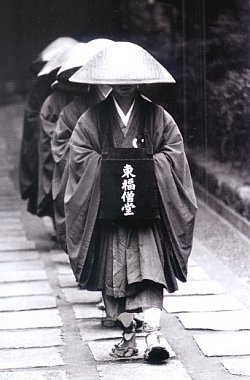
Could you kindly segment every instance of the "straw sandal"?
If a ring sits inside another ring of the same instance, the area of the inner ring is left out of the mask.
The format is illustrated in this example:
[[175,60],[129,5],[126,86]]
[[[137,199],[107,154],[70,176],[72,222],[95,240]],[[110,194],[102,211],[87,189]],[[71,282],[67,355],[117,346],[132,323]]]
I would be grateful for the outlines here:
[[123,332],[121,341],[117,344],[115,344],[111,351],[110,355],[117,358],[127,358],[138,355],[138,350],[136,346],[136,341],[135,324],[133,321],[130,326],[126,328],[122,325]]
[[[145,339],[146,341],[147,347],[144,353],[144,359],[147,361],[157,363],[161,362],[168,359],[170,355],[167,349],[164,345],[162,345],[160,340],[159,329],[151,329]],[[149,328],[148,325],[144,331],[148,332]]]

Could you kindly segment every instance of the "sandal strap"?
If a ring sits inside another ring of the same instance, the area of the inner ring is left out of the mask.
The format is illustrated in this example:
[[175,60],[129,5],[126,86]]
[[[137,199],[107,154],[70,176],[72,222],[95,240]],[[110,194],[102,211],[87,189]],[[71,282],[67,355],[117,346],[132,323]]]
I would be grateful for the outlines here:
[[123,332],[122,337],[119,343],[114,346],[116,347],[120,347],[123,343],[124,341],[128,341],[127,342],[132,340],[135,336],[135,333],[134,332],[130,333],[132,332],[129,333]]
[[148,333],[158,331],[162,330],[161,329],[161,327],[160,326],[154,327],[151,326],[145,322],[144,321],[143,327],[143,331]]
[[136,356],[138,353],[138,349],[134,347],[117,347],[117,344],[112,350],[111,356],[122,357],[129,357]]
[[128,327],[125,327],[121,321],[119,320],[117,320],[117,323],[119,327],[123,330],[123,333],[134,333],[135,331],[136,324],[134,320],[132,321]]

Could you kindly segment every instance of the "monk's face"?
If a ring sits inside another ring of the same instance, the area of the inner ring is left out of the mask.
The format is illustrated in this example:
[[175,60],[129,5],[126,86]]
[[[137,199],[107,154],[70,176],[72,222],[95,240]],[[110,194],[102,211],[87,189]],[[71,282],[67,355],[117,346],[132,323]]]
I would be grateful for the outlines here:
[[137,89],[137,86],[135,85],[127,85],[123,84],[125,85],[113,85],[113,91],[114,95],[118,98],[129,99],[130,97],[130,99],[135,97]]

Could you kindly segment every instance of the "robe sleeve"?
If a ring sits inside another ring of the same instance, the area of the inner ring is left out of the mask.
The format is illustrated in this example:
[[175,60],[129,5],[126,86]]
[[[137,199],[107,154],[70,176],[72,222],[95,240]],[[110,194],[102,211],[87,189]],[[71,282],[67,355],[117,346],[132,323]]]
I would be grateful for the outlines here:
[[59,162],[63,157],[68,147],[68,143],[78,119],[76,116],[78,113],[75,106],[74,101],[69,104],[63,108],[61,112],[55,127],[55,132],[52,139],[52,152],[55,162]]
[[62,185],[61,183],[67,162],[69,154],[69,140],[71,136],[77,121],[75,106],[74,101],[69,104],[63,108],[62,112],[61,112],[55,127],[54,133],[52,137],[51,144],[52,153],[54,161],[54,167],[52,187],[53,199],[55,199],[58,195],[61,190]]
[[172,117],[165,111],[159,112],[156,118],[156,124],[162,126],[162,130],[158,130],[158,145],[154,155],[155,166],[155,170],[160,196],[160,211],[164,226],[172,247],[172,255],[171,259],[176,277],[182,281],[186,281],[187,271],[187,262],[191,251],[193,235],[194,224],[197,207],[190,171],[184,149],[183,140],[179,130]]
[[52,183],[52,195],[54,202],[54,216],[58,242],[67,252],[66,241],[65,214],[64,209],[64,197],[68,180],[69,164],[69,141],[78,119],[84,111],[85,112],[87,107],[85,99],[86,97],[80,96],[82,97],[75,97],[73,101],[63,108],[63,109],[56,124],[55,130],[52,138],[51,145],[54,162],[54,167]]
[[81,274],[89,249],[90,243],[96,220],[100,201],[100,171],[101,153],[96,125],[98,121],[89,109],[78,121],[70,140],[69,174],[64,201],[65,201],[66,230],[67,242],[67,250],[69,254],[71,265],[77,280],[79,281]]
[[54,213],[51,209],[52,205],[52,179],[54,167],[54,162],[51,149],[51,142],[54,132],[55,126],[62,108],[68,103],[68,95],[60,92],[55,92],[48,97],[43,104],[40,114],[41,126],[39,141],[39,165],[38,190],[37,211],[39,216],[50,215]]
[[38,79],[31,90],[27,99],[24,117],[22,141],[20,153],[19,176],[20,189],[23,200],[34,196],[36,199],[37,189],[38,167],[38,145],[40,126],[40,118],[39,116],[40,110],[45,98],[50,94],[50,83],[46,80]]

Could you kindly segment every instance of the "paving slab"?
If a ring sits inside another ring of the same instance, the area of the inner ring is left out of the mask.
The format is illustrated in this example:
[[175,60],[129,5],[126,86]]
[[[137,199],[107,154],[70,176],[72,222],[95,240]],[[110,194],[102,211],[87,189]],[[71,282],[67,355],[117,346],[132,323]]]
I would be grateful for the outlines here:
[[29,281],[31,282],[9,283],[1,283],[0,286],[0,298],[5,297],[17,296],[43,294],[48,294],[52,292],[52,290],[50,286],[47,282],[43,281]]
[[0,338],[0,349],[15,348],[23,348],[42,347],[59,346],[64,345],[62,338],[62,333],[60,329],[55,329],[37,329],[29,330],[7,331],[1,331]]
[[7,206],[10,211],[17,209],[18,211],[20,208],[20,199],[17,198],[15,193],[11,193],[13,194],[0,194],[0,204],[1,210],[5,210]]
[[198,265],[196,261],[192,258],[189,258],[188,262],[188,266],[190,267],[193,266],[197,266]]
[[[103,340],[106,339],[121,339],[121,336],[122,332],[120,328],[116,327],[103,327],[100,322],[100,320],[84,320],[86,321],[81,321],[78,325],[80,332],[81,337],[83,341]],[[141,332],[137,332],[137,336],[145,336],[146,334],[147,333]]]
[[[2,195],[15,194],[15,189],[13,185],[14,184],[9,184],[9,185],[5,187],[1,186],[0,187],[0,194]],[[0,175],[6,174],[2,172],[4,171],[3,170],[0,169]]]
[[5,252],[0,252],[0,262],[5,262],[22,261],[26,261],[39,259],[39,253],[36,251],[24,251],[14,252],[12,251],[7,253]]
[[65,263],[67,264],[62,264],[56,265],[56,270],[58,274],[72,274],[72,270],[69,264]]
[[[5,262],[1,263],[0,268],[0,272],[12,271],[15,270],[15,271],[20,270],[27,270],[40,269],[44,268],[44,265],[43,261],[39,260],[31,260],[27,261],[11,262]],[[8,254],[6,251],[6,255]]]
[[15,226],[19,226],[21,229],[23,226],[21,220],[21,213],[18,211],[1,211],[0,209],[0,216],[2,221],[1,225],[3,229],[5,225],[6,226],[11,225]]
[[182,283],[178,281],[179,290],[177,291],[173,294],[174,296],[181,295],[194,295],[213,294],[219,294],[226,293],[226,290],[216,281],[189,281],[186,283]]
[[20,208],[20,204],[19,202],[15,204],[10,203],[6,204],[0,204],[0,210],[3,211],[8,211],[19,210]]
[[57,327],[62,327],[62,322],[58,310],[52,309],[48,309],[50,310],[44,309],[46,310],[31,310],[27,311],[7,312],[2,312],[0,315],[0,330],[24,329],[28,328]]
[[168,379],[173,380],[191,380],[191,378],[186,371],[181,362],[173,359],[169,359],[166,364],[156,365],[151,365],[143,361],[133,362],[129,359],[129,363],[120,362],[115,365],[98,365],[97,369],[102,380],[113,380],[119,378],[119,380],[137,379],[150,380],[155,379],[160,380],[164,380]]
[[91,305],[85,304],[83,305],[75,305],[73,306],[73,310],[75,314],[76,319],[86,319],[95,318],[99,319],[102,318],[103,314],[104,313],[95,306],[97,305]]
[[[1,195],[0,196],[0,201],[5,201],[3,200],[10,201],[15,201],[13,200],[18,201],[18,200],[20,201],[19,193],[18,195],[16,194],[11,194],[5,195],[7,194],[3,194]],[[8,166],[11,168],[11,166],[8,165],[5,167],[9,167]],[[1,164],[1,169],[3,169],[3,167]],[[1,154],[0,157],[1,159]],[[6,163],[5,164],[6,166]]]
[[14,231],[24,232],[23,226],[22,225],[20,221],[21,220],[11,220],[11,224],[10,221],[4,223],[4,225],[1,221],[0,225],[0,229],[1,233],[5,231],[6,232],[16,232]]
[[109,339],[117,339],[121,338],[121,329],[117,327],[103,327],[101,324],[100,320],[84,320],[86,321],[81,321],[78,326],[80,331],[81,339],[84,341],[102,340]]
[[225,311],[221,312],[220,311],[216,312],[201,312],[187,313],[177,314],[178,317],[183,325],[186,329],[217,330],[250,330],[250,311]]
[[36,281],[42,280],[46,280],[47,279],[47,275],[45,271],[45,270],[20,270],[16,271],[12,271],[2,272],[0,274],[0,283],[6,283],[23,281],[24,282],[35,280]]
[[5,244],[14,244],[12,243],[18,244],[22,244],[30,241],[25,237],[27,236],[7,236],[7,235],[3,237],[0,237],[0,245]]
[[0,210],[2,211],[6,211],[10,210],[11,211],[16,210],[20,210],[20,201],[16,200],[12,201],[11,200],[7,201],[2,201],[0,200],[1,204],[0,202]]
[[62,252],[63,253],[59,252],[55,252],[54,251],[50,252],[50,258],[53,262],[58,263],[63,263],[71,265],[70,264],[69,257],[66,253]]
[[[110,362],[110,361],[114,362],[128,360],[128,359],[129,358],[116,358],[110,355],[111,350],[114,345],[120,343],[118,342],[122,339],[121,338],[117,339],[110,339],[106,340],[92,341],[88,342],[88,345],[91,351],[94,358],[97,362]],[[143,355],[147,347],[146,343],[144,338],[140,337],[137,340],[138,355],[130,358],[129,359],[129,360],[133,361],[134,360],[143,359]],[[164,344],[168,350],[170,354],[170,358],[175,356],[175,354],[171,347],[163,336],[160,339],[162,344]]]
[[[1,203],[0,206],[0,211],[15,211],[13,210],[17,211],[20,210],[20,202],[7,202],[9,203],[5,202],[7,203]],[[11,192],[11,189],[10,190]]]
[[91,303],[95,303],[95,304],[99,303],[102,299],[101,292],[98,292],[83,290],[79,288],[75,287],[76,288],[63,288],[62,291],[65,297],[66,301],[73,304],[76,303],[82,304]]
[[17,349],[0,350],[0,369],[23,368],[48,367],[59,366],[64,365],[62,358],[56,348],[41,348],[21,349],[15,350]]
[[0,311],[18,311],[25,310],[44,309],[55,308],[57,305],[56,297],[44,295],[38,295],[34,296],[24,296],[4,298],[0,298]]
[[0,380],[66,380],[68,379],[67,374],[65,371],[57,370],[47,370],[49,371],[41,370],[37,371],[31,370],[33,371],[8,371],[0,372]]
[[1,228],[1,225],[0,227],[0,235],[4,235],[6,237],[15,237],[15,238],[19,237],[26,238],[26,235],[24,231],[20,229],[11,229],[13,230],[5,229]]
[[19,218],[20,221],[21,219],[21,212],[19,211],[0,211],[0,219],[3,220],[5,218],[11,218],[13,220]]
[[193,336],[196,342],[205,356],[229,356],[250,355],[250,331],[239,331],[237,332],[225,332],[205,334],[196,334]]
[[220,362],[222,363],[222,364],[225,368],[227,370],[233,375],[246,376],[250,376],[250,357],[245,358],[231,359],[226,359]]
[[0,244],[0,251],[4,251],[27,250],[27,249],[34,250],[36,247],[34,242],[32,241],[17,242],[13,241],[15,242],[1,243]]
[[5,216],[1,210],[0,213],[0,217],[2,217],[0,224],[3,229],[4,225],[5,227],[10,229],[11,231],[11,227],[13,229],[18,228],[23,230],[23,227],[20,216]]
[[4,187],[3,184],[0,188],[0,194],[5,195],[11,194],[15,194],[15,191],[13,183],[8,179],[8,183],[6,180],[7,177],[2,177],[2,182],[5,181]]
[[72,273],[70,274],[64,274],[58,275],[58,278],[60,287],[77,287],[77,283],[75,278],[73,274]]
[[190,266],[188,269],[188,275],[187,277],[188,281],[199,281],[208,280],[209,278],[208,274],[201,268],[198,266]]
[[170,313],[187,312],[192,312],[201,311],[199,312],[208,311],[220,311],[237,310],[244,309],[244,306],[235,298],[228,294],[219,294],[217,295],[213,295],[191,296],[168,296],[164,297],[163,306],[166,311]]

